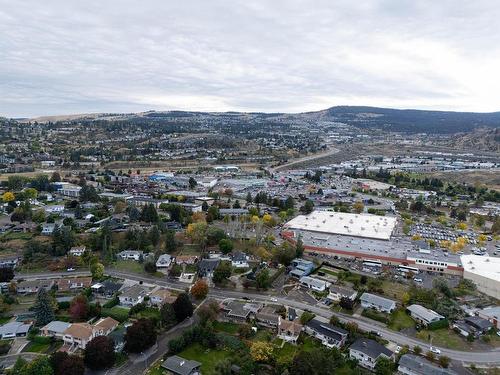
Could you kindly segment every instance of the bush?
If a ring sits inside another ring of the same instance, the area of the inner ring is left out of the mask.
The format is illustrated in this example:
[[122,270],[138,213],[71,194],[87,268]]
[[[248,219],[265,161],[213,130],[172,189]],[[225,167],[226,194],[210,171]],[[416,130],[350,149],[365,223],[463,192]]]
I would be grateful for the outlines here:
[[389,323],[389,320],[386,314],[377,311],[373,309],[364,309],[361,315],[368,318],[387,324]]
[[104,308],[102,309],[101,314],[102,317],[110,317],[122,323],[126,321],[129,318],[128,311],[129,310],[118,307],[114,307],[110,309]]
[[436,321],[429,324],[428,324],[427,328],[430,330],[435,330],[443,328],[448,328],[449,324],[448,320],[446,319],[441,319],[443,320]]
[[61,301],[63,302],[58,302],[58,310],[65,310],[69,308],[70,306],[70,302],[68,301]]
[[11,347],[11,346],[10,342],[6,341],[0,341],[0,355],[3,355],[8,353]]
[[119,300],[118,296],[115,295],[112,299],[108,301],[104,304],[103,303],[103,308],[107,308],[108,309],[113,307],[119,304]]

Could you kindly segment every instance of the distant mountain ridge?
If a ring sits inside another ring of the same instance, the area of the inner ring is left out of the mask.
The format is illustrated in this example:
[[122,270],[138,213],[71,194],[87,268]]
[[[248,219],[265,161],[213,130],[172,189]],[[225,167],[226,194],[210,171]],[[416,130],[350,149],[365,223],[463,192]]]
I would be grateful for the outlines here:
[[376,128],[388,131],[416,133],[467,133],[479,128],[500,128],[500,112],[483,113],[467,112],[438,111],[407,109],[397,109],[361,106],[337,106],[315,112],[294,113],[230,112],[165,111],[151,111],[136,113],[95,113],[78,115],[58,116],[46,116],[22,121],[37,121],[41,122],[56,121],[94,120],[109,121],[125,121],[139,118],[155,120],[191,117],[194,124],[202,117],[209,117],[212,121],[223,120],[229,118],[237,118],[242,122],[250,123],[254,121],[262,123],[268,121],[270,125],[277,121],[281,122],[286,121],[298,123],[310,123],[315,121],[344,123],[360,128]]

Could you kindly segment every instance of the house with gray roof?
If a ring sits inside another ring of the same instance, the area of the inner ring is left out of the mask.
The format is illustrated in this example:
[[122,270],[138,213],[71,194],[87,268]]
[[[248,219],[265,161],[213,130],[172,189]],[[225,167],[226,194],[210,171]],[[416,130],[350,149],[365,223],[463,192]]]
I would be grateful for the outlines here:
[[411,305],[406,308],[410,313],[411,317],[418,322],[426,326],[431,323],[439,321],[445,319],[445,317],[439,314],[432,310],[420,305],[416,304]]
[[202,259],[198,264],[198,272],[199,276],[211,278],[212,277],[215,270],[218,266],[220,263],[220,259]]
[[359,365],[368,369],[373,370],[375,367],[377,360],[381,357],[385,357],[393,360],[394,356],[393,352],[374,340],[364,338],[360,338],[353,343],[349,349],[349,358],[357,360]]
[[167,370],[169,374],[180,375],[201,375],[200,366],[201,368],[201,363],[196,361],[191,360],[187,360],[179,356],[174,355],[174,356],[169,357],[162,363],[161,367]]
[[360,301],[363,308],[372,308],[378,311],[390,313],[396,308],[396,302],[394,301],[380,296],[365,292],[361,295]]
[[69,323],[61,321],[52,321],[40,329],[41,334],[42,336],[51,337],[55,337],[61,339],[62,339],[64,335],[64,331],[72,324],[70,323]]
[[304,325],[304,331],[309,335],[321,341],[323,345],[329,348],[333,348],[334,347],[338,348],[342,347],[345,343],[347,339],[348,335],[347,331],[343,329],[328,323],[323,323],[316,319],[312,319]]
[[404,375],[456,375],[456,372],[452,370],[439,367],[422,357],[412,354],[405,354],[399,359],[398,373]]
[[28,333],[32,326],[32,323],[25,323],[14,321],[15,322],[10,322],[0,326],[0,339],[6,339],[18,337],[25,337]]
[[138,304],[143,302],[145,297],[146,297],[150,291],[141,285],[137,284],[123,290],[119,297],[120,305],[125,306],[134,306]]

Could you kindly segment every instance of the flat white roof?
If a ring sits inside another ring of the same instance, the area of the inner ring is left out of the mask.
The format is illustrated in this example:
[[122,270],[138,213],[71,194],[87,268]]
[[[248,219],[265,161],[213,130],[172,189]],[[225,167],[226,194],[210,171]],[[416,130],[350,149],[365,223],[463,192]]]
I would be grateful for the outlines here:
[[332,234],[378,239],[389,240],[396,224],[396,217],[390,217],[366,214],[361,214],[343,213],[327,211],[315,211],[308,215],[300,215],[288,222],[285,227],[289,229],[294,229]]
[[500,258],[496,257],[483,256],[473,255],[462,255],[460,259],[465,272],[468,272],[500,282]]

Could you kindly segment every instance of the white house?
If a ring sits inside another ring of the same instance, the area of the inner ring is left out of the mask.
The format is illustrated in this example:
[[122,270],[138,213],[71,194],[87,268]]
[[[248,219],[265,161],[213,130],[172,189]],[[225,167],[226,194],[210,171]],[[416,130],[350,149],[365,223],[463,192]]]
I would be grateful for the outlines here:
[[52,235],[55,229],[55,224],[53,223],[45,223],[47,224],[43,224],[41,232],[42,235]]
[[248,261],[249,257],[244,253],[240,252],[236,252],[233,256],[231,262],[232,266],[236,268],[248,268],[249,266]]
[[396,308],[396,302],[394,301],[380,296],[364,292],[360,299],[363,308],[372,308],[379,311],[383,312],[390,313]]
[[156,263],[157,270],[158,269],[168,269],[171,265],[174,259],[173,257],[168,254],[161,254],[158,259]]
[[323,345],[329,348],[333,348],[334,347],[338,348],[342,347],[345,343],[347,339],[348,335],[347,331],[343,329],[327,323],[323,323],[315,319],[312,319],[304,325],[304,331],[309,335],[321,341]]
[[27,324],[19,322],[9,322],[0,327],[0,338],[3,339],[13,338],[18,337],[22,337],[26,336],[31,328],[32,322]]
[[119,297],[120,304],[124,306],[133,306],[143,302],[146,295],[147,296],[149,291],[142,286],[137,284],[123,290]]
[[329,292],[328,299],[332,300],[333,301],[339,301],[343,298],[348,298],[352,301],[354,301],[357,295],[356,291],[350,288],[337,286],[334,285],[329,287]]
[[142,258],[140,257],[144,258],[144,254],[143,251],[133,250],[125,250],[117,254],[117,257],[122,259],[123,260],[131,260],[138,261]]
[[80,246],[77,246],[71,247],[69,251],[69,255],[73,256],[77,256],[78,257],[82,256],[86,249],[86,246],[84,245]]
[[364,338],[360,338],[353,343],[349,349],[349,355],[351,359],[356,359],[359,365],[368,369],[373,370],[375,367],[377,360],[381,357],[385,357],[393,360],[394,355],[395,354],[384,346],[373,340]]
[[299,280],[301,284],[301,285],[305,286],[310,289],[320,292],[324,291],[328,288],[330,284],[326,281],[307,276],[302,276]]
[[427,326],[428,324],[445,319],[445,317],[437,313],[436,312],[425,307],[417,304],[413,304],[409,306],[408,305],[407,309],[410,313],[412,318],[417,321]]
[[287,342],[296,343],[302,329],[302,325],[298,322],[294,321],[290,321],[282,318],[279,315],[278,320],[278,337]]

